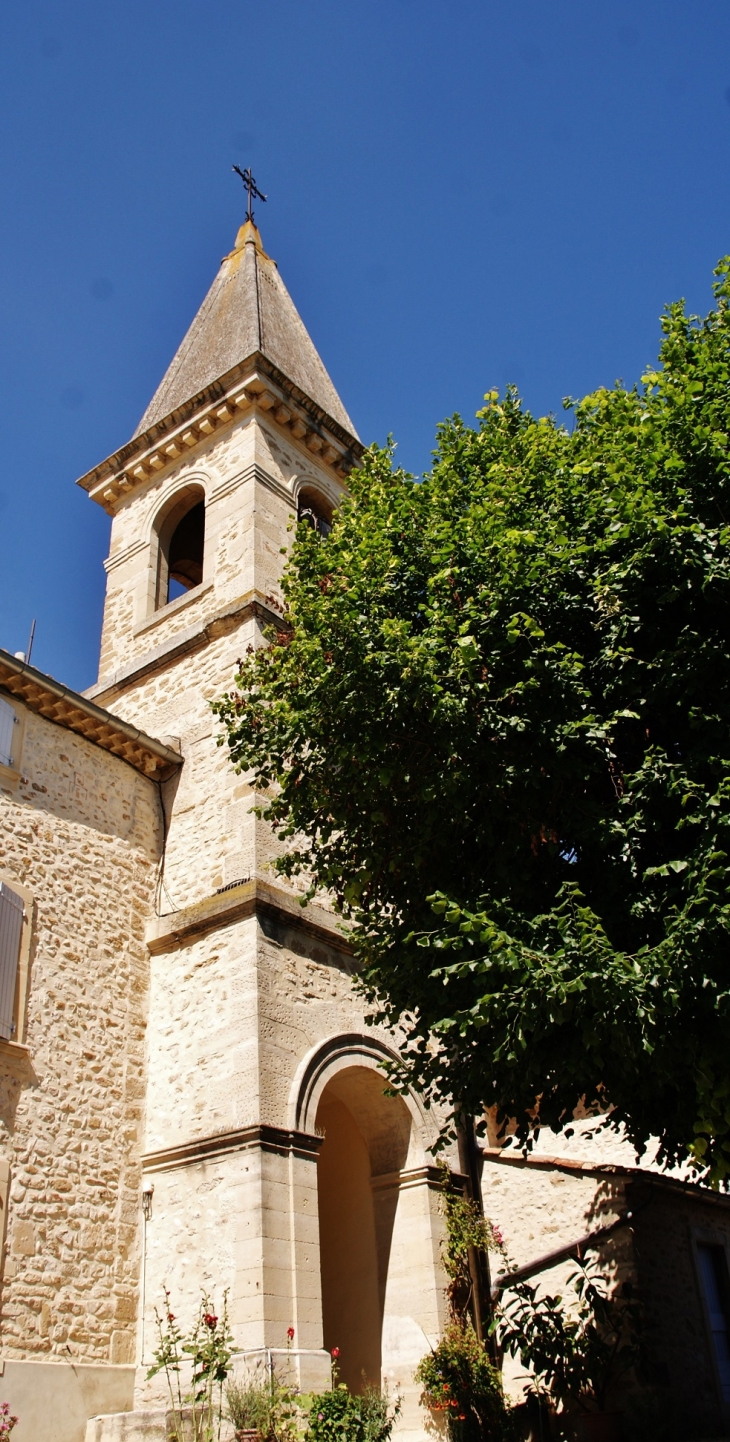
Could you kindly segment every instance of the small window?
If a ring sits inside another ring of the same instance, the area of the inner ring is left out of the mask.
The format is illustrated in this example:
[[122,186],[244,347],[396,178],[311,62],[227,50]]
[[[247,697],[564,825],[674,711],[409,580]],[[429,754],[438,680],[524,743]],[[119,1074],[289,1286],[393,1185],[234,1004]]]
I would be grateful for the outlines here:
[[301,492],[298,501],[298,521],[307,523],[320,535],[325,536],[330,533],[332,525],[332,509],[319,494],[308,489]]
[[160,609],[203,582],[205,540],[205,507],[204,494],[200,486],[192,485],[174,500],[157,527],[158,543],[157,582],[155,609]]
[[16,718],[14,708],[4,699],[0,698],[0,764],[10,768],[12,764],[14,730]]
[[16,1039],[17,1030],[16,1009],[16,997],[25,910],[23,898],[15,892],[4,882],[0,881],[0,1037],[9,1040]]
[[700,1275],[723,1402],[730,1403],[730,1282],[725,1248],[719,1244],[697,1243],[697,1250]]

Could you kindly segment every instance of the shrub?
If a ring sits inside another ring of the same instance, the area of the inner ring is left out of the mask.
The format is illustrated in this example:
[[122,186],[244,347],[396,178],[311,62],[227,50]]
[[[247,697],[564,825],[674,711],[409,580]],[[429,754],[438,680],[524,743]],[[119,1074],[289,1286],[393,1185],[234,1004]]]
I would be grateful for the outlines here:
[[503,1301],[494,1326],[501,1347],[531,1371],[541,1389],[547,1389],[553,1402],[564,1410],[577,1407],[584,1410],[607,1410],[613,1390],[624,1376],[638,1366],[640,1355],[640,1313],[629,1283],[625,1283],[619,1295],[610,1296],[598,1269],[580,1264],[570,1279],[577,1300],[567,1307],[561,1295],[537,1294],[537,1289],[523,1282],[510,1287],[511,1297]]
[[308,1415],[308,1442],[387,1442],[400,1409],[400,1399],[391,1405],[387,1392],[367,1385],[359,1395],[351,1394],[346,1385],[341,1383],[331,1390],[311,1397]]

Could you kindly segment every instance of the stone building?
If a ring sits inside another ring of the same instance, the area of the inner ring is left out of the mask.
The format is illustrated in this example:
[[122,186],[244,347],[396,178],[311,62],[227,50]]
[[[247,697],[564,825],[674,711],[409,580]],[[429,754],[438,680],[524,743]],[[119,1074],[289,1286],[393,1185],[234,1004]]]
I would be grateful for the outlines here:
[[[144,1380],[164,1283],[183,1322],[192,1317],[204,1288],[220,1303],[226,1288],[236,1349],[250,1360],[283,1354],[293,1327],[290,1363],[304,1389],[328,1381],[330,1348],[340,1347],[343,1379],[385,1379],[405,1396],[401,1432],[425,1435],[412,1372],[445,1320],[437,1175],[431,1152],[439,1121],[417,1099],[385,1096],[380,1063],[397,1051],[397,1038],[368,1026],[352,983],[352,960],[335,918],[323,905],[306,905],[269,870],[273,838],[252,812],[257,797],[220,748],[209,703],[230,685],[238,657],[281,615],[280,575],[296,516],[325,529],[362,449],[353,427],[254,225],[245,224],[132,439],[79,482],[112,519],[99,680],[83,697],[0,651],[0,1056],[3,1065],[0,1224],[5,1234],[0,1343],[0,1390],[21,1418],[17,1442],[97,1442],[165,1436],[160,1389]],[[551,1286],[584,1233],[617,1222],[597,1244],[612,1275],[635,1277],[647,1301],[653,1378],[677,1403],[692,1399],[710,1431],[729,1402],[728,1201],[637,1165],[579,1130],[556,1158],[538,1151],[530,1160],[488,1147],[481,1158],[485,1209],[501,1225],[518,1264],[536,1263]]]

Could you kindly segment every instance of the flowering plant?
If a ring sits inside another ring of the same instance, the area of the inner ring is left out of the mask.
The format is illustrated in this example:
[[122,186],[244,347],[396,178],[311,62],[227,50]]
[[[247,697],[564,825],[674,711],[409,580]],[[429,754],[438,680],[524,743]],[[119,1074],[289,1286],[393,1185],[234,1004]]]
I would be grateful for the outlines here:
[[500,1442],[514,1435],[513,1417],[505,1399],[498,1370],[493,1364],[484,1342],[475,1333],[470,1314],[474,1303],[470,1253],[497,1252],[507,1262],[505,1244],[500,1230],[483,1215],[475,1200],[454,1189],[449,1168],[441,1162],[442,1209],[446,1225],[446,1235],[442,1247],[442,1260],[448,1280],[446,1294],[450,1320],[440,1341],[420,1362],[414,1378],[422,1387],[421,1404],[444,1418],[451,1442]]
[[[164,1287],[165,1306],[162,1315],[155,1307],[155,1316],[158,1332],[158,1345],[153,1353],[154,1361],[147,1373],[148,1380],[164,1370],[171,1402],[173,1427],[169,1442],[186,1442],[186,1416],[192,1421],[192,1442],[216,1442],[220,1437],[223,1415],[223,1388],[230,1369],[232,1337],[229,1330],[226,1291],[221,1316],[216,1313],[207,1294],[203,1294],[198,1315],[188,1337],[183,1334],[171,1309],[169,1290]],[[184,1394],[181,1379],[181,1368],[187,1358],[191,1358],[192,1370],[190,1388]]]
[[477,1337],[470,1322],[453,1319],[435,1348],[420,1361],[414,1379],[422,1386],[421,1403],[432,1411],[444,1415],[452,1442],[503,1442],[514,1435],[510,1413],[506,1407],[499,1373],[491,1362],[484,1346]]
[[18,1418],[10,1413],[10,1408],[8,1402],[3,1402],[0,1406],[0,1439],[4,1439],[8,1437],[18,1422]]

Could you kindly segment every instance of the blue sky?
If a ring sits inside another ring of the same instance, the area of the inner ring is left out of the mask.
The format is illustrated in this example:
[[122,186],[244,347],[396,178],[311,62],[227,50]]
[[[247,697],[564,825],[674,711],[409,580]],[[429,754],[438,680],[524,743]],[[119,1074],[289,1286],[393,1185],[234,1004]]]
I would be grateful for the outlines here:
[[643,5],[529,0],[513,6],[477,0],[277,0],[277,4],[178,0],[6,0],[0,11],[0,185],[5,208],[0,244],[0,362],[5,429],[0,464],[0,646],[24,649],[32,616],[38,617],[33,663],[78,689],[95,679],[109,520],[74,484],[76,477],[128,439],[243,218],[243,194],[230,166],[250,164],[269,201],[258,210],[263,236],[364,441],[394,433],[402,463],[416,472],[428,467],[436,422],[456,410],[471,418],[487,388],[515,381],[534,412],[558,411],[562,396],[637,377],[656,354],[662,306],[682,295],[694,311],[710,308],[712,267],[730,247],[730,7],[726,0],[644,0]]

